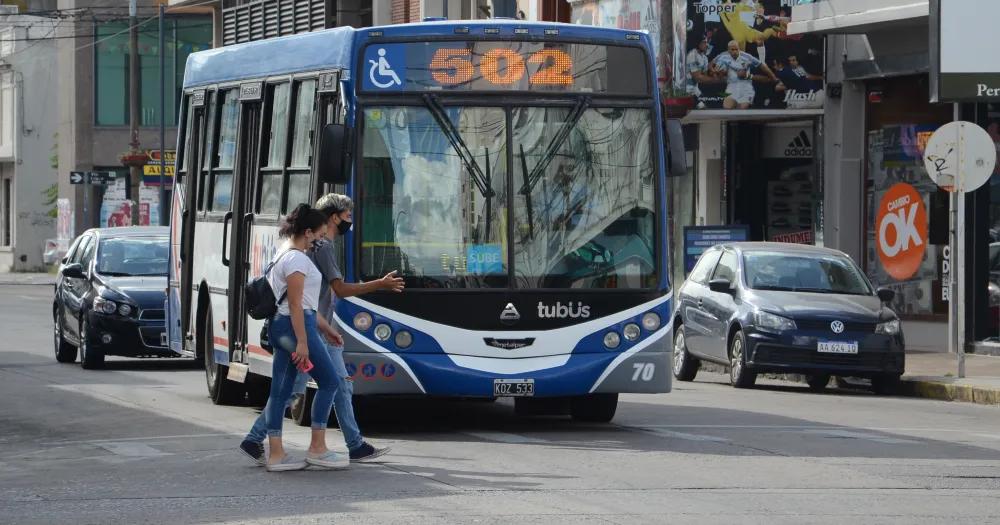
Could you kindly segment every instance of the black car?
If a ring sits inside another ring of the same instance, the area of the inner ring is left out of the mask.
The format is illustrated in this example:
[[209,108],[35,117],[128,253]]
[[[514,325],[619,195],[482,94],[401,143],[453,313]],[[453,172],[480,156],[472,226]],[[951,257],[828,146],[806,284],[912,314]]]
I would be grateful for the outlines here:
[[53,305],[55,354],[58,361],[65,363],[75,362],[79,350],[82,367],[89,369],[102,367],[106,355],[137,357],[177,357],[175,353],[169,350],[165,333],[165,305],[167,282],[169,235],[166,227],[129,227],[88,230],[75,240],[61,264],[55,288],[55,297]]
[[674,320],[674,349],[673,374],[681,381],[693,381],[703,359],[729,367],[731,384],[740,388],[752,387],[758,373],[794,373],[806,375],[809,386],[815,390],[823,390],[832,375],[870,378],[876,393],[894,392],[905,369],[904,341],[898,317],[889,307],[894,292],[887,289],[876,290],[855,263],[842,252],[805,245],[749,242],[718,245],[705,252],[679,290]]

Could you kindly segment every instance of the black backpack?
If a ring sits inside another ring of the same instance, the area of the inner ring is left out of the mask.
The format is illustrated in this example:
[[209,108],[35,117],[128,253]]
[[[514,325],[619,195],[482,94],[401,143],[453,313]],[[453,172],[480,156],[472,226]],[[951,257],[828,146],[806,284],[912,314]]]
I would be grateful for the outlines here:
[[268,265],[261,276],[252,280],[245,285],[244,294],[248,315],[255,320],[269,319],[277,313],[279,304],[285,300],[287,294],[287,290],[276,300],[273,290],[267,278],[272,269],[277,262],[293,250],[288,250]]

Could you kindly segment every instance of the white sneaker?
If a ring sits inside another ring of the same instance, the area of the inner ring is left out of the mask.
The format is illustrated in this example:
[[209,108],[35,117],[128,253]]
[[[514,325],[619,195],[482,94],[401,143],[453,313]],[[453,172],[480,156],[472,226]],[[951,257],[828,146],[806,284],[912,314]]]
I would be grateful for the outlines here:
[[324,454],[319,456],[314,456],[307,454],[305,461],[307,464],[333,470],[337,470],[348,469],[350,462],[349,457],[345,454],[340,453],[333,451],[329,451]]

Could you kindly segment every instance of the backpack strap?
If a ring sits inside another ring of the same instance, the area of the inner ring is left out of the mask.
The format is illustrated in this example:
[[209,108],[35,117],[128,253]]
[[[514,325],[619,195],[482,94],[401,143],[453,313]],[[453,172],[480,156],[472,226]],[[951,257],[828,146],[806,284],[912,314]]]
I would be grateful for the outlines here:
[[[280,254],[277,258],[268,265],[264,272],[265,279],[270,272],[273,268],[284,256],[293,251],[299,251],[293,248],[291,248]],[[286,299],[287,295],[287,284],[286,289],[282,294],[278,300],[276,304],[279,305]]]

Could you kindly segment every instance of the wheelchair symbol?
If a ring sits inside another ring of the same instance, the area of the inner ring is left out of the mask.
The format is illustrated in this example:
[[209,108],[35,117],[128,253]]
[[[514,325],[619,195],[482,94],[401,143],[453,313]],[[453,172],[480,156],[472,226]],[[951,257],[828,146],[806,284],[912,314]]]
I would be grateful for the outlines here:
[[[392,87],[394,85],[403,85],[397,74],[392,69],[388,61],[385,57],[387,51],[383,48],[379,48],[377,52],[379,56],[378,60],[368,60],[371,64],[370,73],[370,79],[373,85],[381,89]],[[385,81],[381,82],[376,79],[376,73]]]

